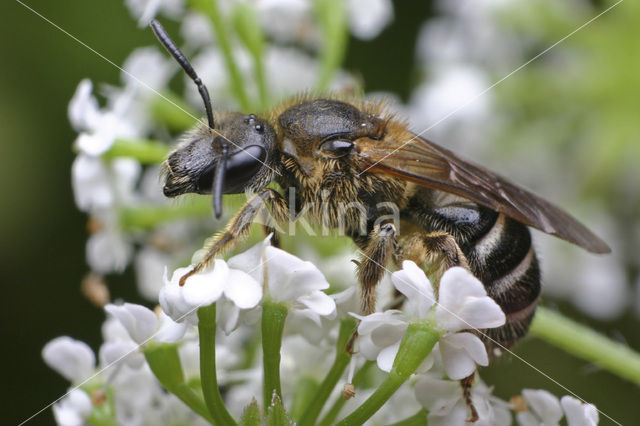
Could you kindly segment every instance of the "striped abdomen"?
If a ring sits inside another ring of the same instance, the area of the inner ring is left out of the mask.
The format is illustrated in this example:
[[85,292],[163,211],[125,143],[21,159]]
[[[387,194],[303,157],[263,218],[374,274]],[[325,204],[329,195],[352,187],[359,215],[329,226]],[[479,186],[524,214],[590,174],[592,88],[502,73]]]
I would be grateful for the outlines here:
[[417,218],[427,230],[440,230],[452,234],[466,257],[471,270],[483,283],[487,292],[501,307],[507,318],[504,326],[484,331],[488,337],[484,339],[490,356],[497,355],[494,349],[507,348],[525,335],[532,320],[540,291],[540,272],[536,255],[533,249],[530,231],[526,226],[504,215],[483,207],[466,204],[453,204],[435,208]]
[[481,215],[487,219],[483,225],[476,228],[476,232],[467,234],[468,239],[461,247],[467,258],[473,273],[482,281],[488,293],[501,307],[507,318],[505,326],[485,331],[490,338],[485,340],[490,355],[494,355],[493,349],[500,349],[500,345],[507,348],[512,345],[526,334],[533,317],[541,287],[539,265],[532,244],[530,230],[524,225],[502,214],[481,209]]

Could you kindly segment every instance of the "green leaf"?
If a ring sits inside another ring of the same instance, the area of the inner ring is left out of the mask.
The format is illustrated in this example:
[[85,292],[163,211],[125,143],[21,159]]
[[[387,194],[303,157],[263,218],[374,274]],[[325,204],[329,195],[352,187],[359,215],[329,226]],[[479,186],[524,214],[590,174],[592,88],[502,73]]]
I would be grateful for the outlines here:
[[260,411],[255,397],[252,401],[244,410],[240,420],[240,425],[245,426],[260,426],[261,422]]
[[274,391],[270,406],[268,407],[266,419],[266,426],[289,426],[294,424],[290,419],[286,412],[278,395]]

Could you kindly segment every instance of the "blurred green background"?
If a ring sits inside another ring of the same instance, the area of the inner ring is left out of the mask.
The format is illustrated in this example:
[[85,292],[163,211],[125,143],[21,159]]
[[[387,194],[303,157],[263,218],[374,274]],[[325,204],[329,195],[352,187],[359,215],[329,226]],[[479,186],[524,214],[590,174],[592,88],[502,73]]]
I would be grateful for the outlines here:
[[[3,424],[16,424],[30,417],[66,392],[68,383],[43,364],[40,352],[46,342],[59,335],[68,335],[88,343],[97,350],[104,313],[84,299],[79,290],[80,281],[87,270],[85,261],[86,217],[76,209],[71,191],[70,176],[72,158],[71,143],[76,137],[67,120],[67,104],[80,80],[89,76],[94,82],[118,84],[120,71],[15,1],[10,0],[0,3],[0,15],[5,17],[0,28],[0,55],[2,62],[0,85],[0,174],[2,207],[0,211],[0,274],[3,283],[0,309],[2,333]],[[351,39],[346,56],[346,68],[362,76],[367,91],[386,91],[398,93],[405,101],[415,85],[414,56],[416,36],[423,21],[434,12],[429,1],[398,1],[394,3],[395,21],[370,43]],[[121,1],[72,0],[53,2],[32,0],[25,3],[118,65],[136,46],[156,44],[151,32],[139,29]],[[637,403],[640,399],[638,387],[599,370],[544,343],[529,338],[518,346],[517,353],[550,376],[623,424],[638,424]],[[568,393],[517,360],[506,358],[481,373],[486,382],[494,385],[497,396],[506,397],[518,393],[523,387],[547,389],[559,396]],[[563,103],[573,102],[567,85],[549,75],[532,73],[526,75],[535,89],[528,105],[513,105],[515,97],[502,99],[518,116],[514,123],[525,123],[545,107],[548,97],[561,93]],[[598,26],[594,43],[611,54],[602,68],[614,72],[627,64],[611,62],[640,59],[640,31],[632,40],[617,33],[624,28],[612,24],[607,27]],[[637,101],[618,104],[617,99],[630,97],[639,86],[621,88],[613,84],[600,84],[598,104],[612,108],[620,130],[636,138],[639,129]],[[611,336],[623,336],[632,347],[640,349],[637,315],[628,310],[618,319],[606,322],[591,320],[566,303],[557,302],[563,312]],[[107,277],[113,297],[139,302],[130,268],[125,274]],[[618,227],[638,225],[636,208],[617,205],[615,194],[605,189],[591,192],[592,198],[606,193],[612,211],[617,211]],[[627,24],[640,28],[638,7],[631,6],[624,12],[627,1],[614,14],[625,17]],[[49,408],[27,424],[51,424],[53,419]],[[622,157],[638,166],[640,158],[624,156],[627,144],[618,148],[621,157],[606,160],[616,162]],[[568,32],[560,25],[549,37],[550,44]],[[597,68],[584,75],[600,82],[618,78],[610,75],[598,80]],[[627,245],[630,257],[638,257],[637,246]],[[595,2],[596,10],[603,10],[606,5]],[[596,81],[586,79],[582,84],[595,85]],[[601,425],[611,423],[601,416]]]

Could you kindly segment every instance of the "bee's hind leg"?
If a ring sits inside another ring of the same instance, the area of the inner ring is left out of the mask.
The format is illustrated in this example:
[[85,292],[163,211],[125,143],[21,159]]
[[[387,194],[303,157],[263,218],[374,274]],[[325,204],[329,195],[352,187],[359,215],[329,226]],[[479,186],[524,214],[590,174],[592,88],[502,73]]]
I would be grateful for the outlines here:
[[409,235],[400,242],[402,247],[400,255],[400,259],[405,260],[411,260],[424,269],[427,275],[436,278],[436,282],[448,268],[459,266],[469,270],[469,265],[465,255],[452,235],[443,231],[428,232],[416,232]]
[[213,238],[213,240],[208,244],[207,251],[203,259],[188,272],[180,278],[180,286],[184,285],[186,279],[205,268],[215,257],[224,251],[230,249],[240,240],[245,238],[251,225],[259,213],[267,206],[274,218],[278,222],[286,220],[288,209],[287,200],[279,193],[272,189],[268,188],[254,195],[240,210],[231,220],[224,230]]

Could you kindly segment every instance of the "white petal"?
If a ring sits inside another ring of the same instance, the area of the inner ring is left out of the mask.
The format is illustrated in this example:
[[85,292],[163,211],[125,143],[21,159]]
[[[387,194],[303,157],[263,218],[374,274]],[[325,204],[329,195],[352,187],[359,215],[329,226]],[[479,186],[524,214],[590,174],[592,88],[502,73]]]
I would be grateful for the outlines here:
[[446,380],[435,379],[428,376],[424,376],[415,384],[415,392],[418,402],[435,415],[440,416],[444,416],[450,412],[457,402],[463,396],[458,382]]
[[390,0],[348,0],[347,5],[348,17],[351,31],[355,37],[365,40],[369,40],[375,38],[393,19],[393,6]]
[[151,337],[158,327],[158,319],[155,313],[149,309],[141,305],[126,303],[124,305],[118,306],[111,304],[105,305],[105,310],[120,321],[127,330],[132,340],[139,344],[146,342]]
[[267,281],[269,292],[273,299],[278,302],[293,301],[300,297],[313,291],[325,289],[329,287],[328,283],[321,272],[311,262],[305,261],[280,249],[269,246],[265,248],[265,259],[267,263],[268,278]]
[[164,312],[175,321],[180,323],[186,321],[192,324],[197,324],[197,312],[192,305],[186,302],[183,297],[182,289],[179,285],[179,281],[182,276],[192,269],[188,267],[175,269],[171,280],[167,279],[167,270],[163,276],[164,284],[160,291],[159,298],[159,302]]
[[227,335],[236,329],[239,323],[240,313],[240,308],[234,303],[227,299],[223,298],[217,304],[217,321],[222,331]]
[[99,354],[102,368],[106,368],[117,362],[124,362],[131,368],[136,369],[141,367],[145,364],[145,359],[137,344],[130,340],[126,341],[106,342],[100,347]]
[[460,380],[472,374],[476,369],[476,364],[488,366],[488,358],[484,344],[474,335],[470,333],[457,333],[452,335],[442,337],[439,342],[439,346],[445,370],[448,377],[454,380]]
[[376,360],[378,355],[383,348],[380,347],[373,343],[370,335],[360,335],[356,341],[358,354],[363,356],[366,359],[371,361]]
[[393,366],[393,363],[398,352],[400,344],[400,341],[395,344],[387,347],[381,350],[378,355],[376,359],[378,367],[383,371],[390,372]]
[[554,395],[547,391],[542,389],[538,390],[528,389],[523,389],[522,394],[529,406],[542,421],[547,426],[557,425],[563,416],[563,415],[559,400]]
[[305,296],[298,298],[298,302],[315,312],[319,315],[326,316],[330,316],[336,312],[336,305],[334,299],[327,295],[321,291],[314,291],[309,294]]
[[542,426],[541,422],[536,418],[536,416],[529,411],[520,412],[516,413],[516,420],[519,426]]
[[[172,65],[160,51],[155,47],[145,47],[135,49],[126,59],[123,65],[122,78],[126,85],[133,85],[143,87],[147,90],[149,94],[153,93],[151,89],[160,91],[164,87],[171,76],[173,69]],[[152,88],[148,90],[144,85]]]
[[45,345],[42,351],[42,356],[46,364],[71,382],[77,383],[91,376],[95,368],[95,355],[89,346],[85,343],[71,338],[67,336],[62,336],[52,340]]
[[269,236],[246,251],[230,258],[227,263],[230,268],[243,271],[249,274],[258,282],[262,285],[263,283],[263,277],[264,269],[263,264],[265,252],[265,248],[270,245],[271,234]]
[[596,408],[593,404],[584,404],[576,398],[567,395],[561,398],[560,402],[565,414],[568,426],[594,426],[598,424],[599,420],[598,410]]
[[83,79],[79,84],[69,104],[68,111],[69,119],[74,129],[79,132],[91,129],[94,125],[100,114],[97,99],[92,96],[92,82],[88,79]]
[[435,297],[432,286],[425,274],[413,261],[404,261],[402,265],[404,269],[392,273],[391,278],[396,289],[405,295],[407,299],[405,303],[405,307],[409,315],[419,318],[423,318],[435,302]]
[[255,307],[259,303],[262,298],[262,287],[255,279],[248,274],[242,271],[229,268],[227,280],[224,291],[225,296],[236,304],[240,309],[247,309]]
[[179,323],[174,321],[167,315],[163,312],[160,312],[159,323],[160,321],[160,326],[157,330],[154,336],[155,341],[170,343],[178,342],[183,337],[186,332],[187,326],[185,323]]
[[[465,421],[468,417],[467,407],[465,403],[459,400],[446,415],[440,416],[430,412],[427,416],[427,421],[429,426],[450,426],[471,425]],[[482,419],[480,419],[472,425],[477,426],[497,426],[494,424],[487,424],[482,422]]]
[[86,249],[86,253],[87,261],[93,271],[104,274],[115,272],[122,272],[129,262],[133,254],[133,247],[127,236],[115,229],[108,228],[90,236],[87,242]]
[[487,294],[481,282],[465,269],[458,267],[447,269],[440,282],[439,293],[439,303],[435,311],[438,327],[442,330],[455,331],[473,328],[492,328],[504,324],[506,318],[499,306]]
[[375,328],[371,333],[371,337],[373,342],[380,347],[385,347],[400,341],[404,335],[409,323],[403,322],[384,323]]
[[101,132],[95,132],[91,133],[81,133],[75,142],[75,146],[84,154],[94,157],[98,157],[110,149],[115,139],[115,134],[111,132],[107,133]]
[[87,393],[79,389],[74,389],[58,403],[54,404],[53,409],[53,413],[57,424],[61,426],[81,426],[85,424],[91,413],[92,407],[91,399]]
[[105,166],[101,159],[89,156],[81,153],[74,160],[72,167],[72,185],[76,204],[81,211],[87,211],[98,208],[107,208],[113,203],[114,199],[113,193],[109,181],[109,176]]
[[182,288],[182,292],[185,302],[195,307],[209,306],[219,298],[222,294],[226,285],[229,274],[229,269],[224,260],[216,259],[214,264],[212,270],[207,271],[190,276],[186,281]]
[[378,312],[365,316],[363,316],[352,313],[350,314],[361,321],[358,327],[358,333],[361,335],[371,334],[373,330],[380,326],[385,324],[394,325],[400,325],[406,323],[402,318],[402,312],[395,310],[390,310],[383,312]]

